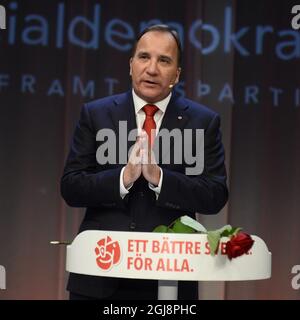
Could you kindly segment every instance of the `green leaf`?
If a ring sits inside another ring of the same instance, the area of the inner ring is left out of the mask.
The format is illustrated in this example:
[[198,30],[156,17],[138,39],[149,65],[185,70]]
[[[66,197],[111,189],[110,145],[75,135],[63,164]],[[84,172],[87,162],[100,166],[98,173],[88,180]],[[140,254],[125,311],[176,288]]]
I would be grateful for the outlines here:
[[172,227],[173,228],[171,228],[174,233],[194,233],[195,231],[194,229],[184,224],[179,220],[181,219],[177,219]]
[[216,231],[208,231],[207,236],[208,241],[210,248],[210,253],[213,257],[214,256],[217,249],[219,245],[219,243],[221,236],[220,232],[218,230]]
[[167,233],[169,228],[167,226],[163,225],[160,225],[156,227],[153,231],[153,232],[162,233]]
[[241,231],[243,229],[240,227],[236,227],[232,229],[233,231],[232,230],[232,235],[235,235]]
[[216,232],[219,232],[221,236],[226,236],[231,233],[232,228],[231,225],[226,225],[221,228],[214,231]]
[[186,215],[180,218],[180,221],[185,225],[190,227],[199,232],[206,233],[207,231],[205,227],[196,220]]
[[230,227],[230,229],[228,229],[224,230],[221,234],[221,237],[230,237],[237,234],[238,232],[242,230],[242,228],[238,227]]

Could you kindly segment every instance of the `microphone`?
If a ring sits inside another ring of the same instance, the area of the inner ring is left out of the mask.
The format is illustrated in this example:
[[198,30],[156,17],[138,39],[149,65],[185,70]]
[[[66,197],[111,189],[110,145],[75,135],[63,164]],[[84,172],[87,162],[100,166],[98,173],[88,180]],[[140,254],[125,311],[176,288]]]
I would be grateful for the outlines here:
[[171,90],[173,88],[174,84],[170,84],[169,87]]
[[58,241],[54,240],[56,241],[50,241],[50,244],[55,245],[70,245],[71,243],[72,242],[62,241]]

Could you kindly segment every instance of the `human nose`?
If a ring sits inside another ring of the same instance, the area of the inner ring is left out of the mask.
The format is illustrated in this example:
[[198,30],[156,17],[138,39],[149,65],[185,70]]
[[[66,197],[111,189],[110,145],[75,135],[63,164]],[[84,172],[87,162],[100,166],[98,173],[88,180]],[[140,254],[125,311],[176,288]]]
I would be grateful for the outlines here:
[[147,72],[150,74],[157,74],[158,71],[157,66],[157,61],[155,59],[151,59],[150,58],[149,63],[147,67]]

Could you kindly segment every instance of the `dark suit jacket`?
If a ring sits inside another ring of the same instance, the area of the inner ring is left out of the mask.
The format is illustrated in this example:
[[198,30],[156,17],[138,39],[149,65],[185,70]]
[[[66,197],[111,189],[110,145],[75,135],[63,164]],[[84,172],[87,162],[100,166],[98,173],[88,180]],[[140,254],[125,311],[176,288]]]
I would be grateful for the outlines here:
[[[224,152],[221,140],[219,116],[211,110],[190,100],[178,97],[173,93],[162,122],[160,130],[164,128],[171,130],[175,128],[184,129],[204,129],[205,148],[204,152],[204,170],[200,175],[190,176],[185,175],[185,169],[189,164],[174,164],[173,146],[172,142],[170,152],[171,164],[159,164],[163,171],[163,181],[160,194],[157,200],[154,192],[150,189],[146,180],[142,176],[137,180],[124,199],[120,198],[119,182],[121,169],[125,164],[112,164],[98,165],[96,158],[96,151],[101,142],[96,142],[96,135],[99,129],[109,128],[115,131],[118,137],[119,121],[127,121],[128,132],[136,127],[136,120],[131,90],[130,92],[108,97],[87,103],[83,106],[80,119],[75,131],[71,148],[61,181],[61,193],[67,204],[73,207],[87,207],[86,213],[79,231],[94,229],[126,231],[151,231],[160,224],[168,225],[177,218],[183,215],[189,215],[195,218],[195,212],[203,214],[216,214],[221,210],[227,201],[228,193],[226,183],[226,172],[224,164]],[[112,294],[117,287],[118,279],[95,277],[71,274],[68,285],[68,290],[78,293],[100,298]],[[130,142],[127,147],[130,148],[134,142]],[[195,138],[192,145],[195,147]]]

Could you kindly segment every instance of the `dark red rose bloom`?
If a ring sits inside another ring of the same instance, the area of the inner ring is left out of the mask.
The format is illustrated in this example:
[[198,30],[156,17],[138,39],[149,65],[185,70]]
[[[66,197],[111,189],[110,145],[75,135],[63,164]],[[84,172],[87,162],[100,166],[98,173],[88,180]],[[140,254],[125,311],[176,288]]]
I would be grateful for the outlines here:
[[250,235],[243,232],[239,232],[236,236],[232,236],[230,240],[226,243],[226,253],[230,259],[240,256],[248,252],[251,248],[254,242]]

